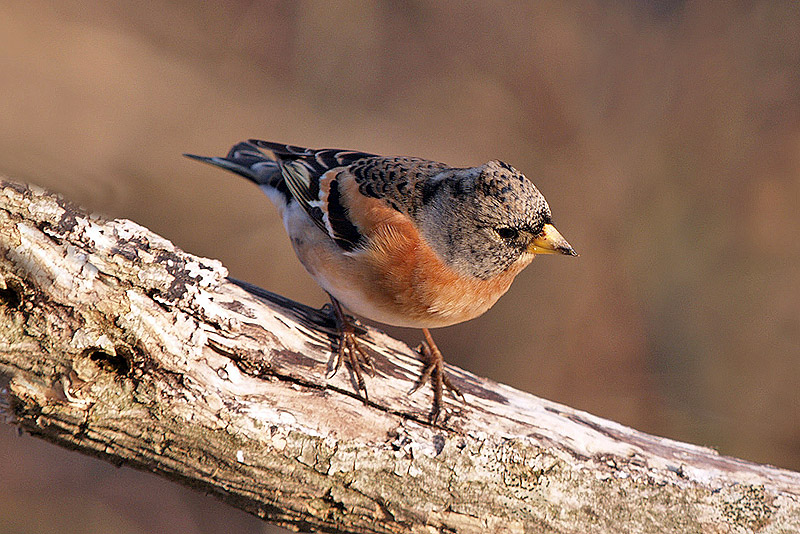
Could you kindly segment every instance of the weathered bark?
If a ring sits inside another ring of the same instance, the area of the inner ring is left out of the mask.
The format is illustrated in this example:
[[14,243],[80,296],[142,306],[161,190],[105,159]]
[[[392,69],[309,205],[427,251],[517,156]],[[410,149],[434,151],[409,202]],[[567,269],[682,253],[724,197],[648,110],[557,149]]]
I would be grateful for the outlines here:
[[364,337],[375,356],[376,375],[368,380],[369,403],[358,399],[346,368],[326,381],[326,367],[334,340],[333,324],[327,315],[226,278],[226,270],[218,261],[195,257],[130,221],[98,219],[36,188],[3,181],[0,191],[0,411],[26,431],[61,445],[165,476],[214,494],[232,505],[289,528],[361,533],[440,532],[800,532],[800,474],[719,455],[713,450],[656,437],[538,398],[452,367],[448,370],[469,404],[447,398],[448,415],[438,428],[426,423],[430,391],[407,395],[421,367],[418,356],[406,346],[371,328]]

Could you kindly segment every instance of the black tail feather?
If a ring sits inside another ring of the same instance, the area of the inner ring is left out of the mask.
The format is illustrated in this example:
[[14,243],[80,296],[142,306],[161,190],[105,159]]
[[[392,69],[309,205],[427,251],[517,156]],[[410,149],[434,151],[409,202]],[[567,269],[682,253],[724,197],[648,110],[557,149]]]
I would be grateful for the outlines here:
[[242,142],[233,146],[226,157],[208,157],[185,153],[184,156],[234,172],[259,185],[264,185],[281,189],[280,184],[282,180],[278,163],[264,154],[254,145],[246,142]]

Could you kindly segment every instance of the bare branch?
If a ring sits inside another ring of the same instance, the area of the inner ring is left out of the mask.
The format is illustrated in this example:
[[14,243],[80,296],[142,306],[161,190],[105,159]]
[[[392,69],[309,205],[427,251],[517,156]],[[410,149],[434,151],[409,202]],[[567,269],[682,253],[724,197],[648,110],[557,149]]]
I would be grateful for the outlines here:
[[722,456],[709,449],[651,436],[450,367],[449,372],[468,403],[447,399],[448,414],[438,428],[426,423],[430,391],[407,395],[422,367],[417,353],[372,328],[363,336],[376,355],[376,376],[369,380],[369,403],[358,398],[346,369],[326,381],[326,367],[335,338],[330,316],[230,279],[219,261],[195,257],[175,248],[170,242],[127,220],[104,221],[36,188],[2,181],[0,192],[0,411],[26,431],[66,447],[153,472],[214,494],[232,505],[289,528],[358,533],[452,532],[800,532],[800,474]]

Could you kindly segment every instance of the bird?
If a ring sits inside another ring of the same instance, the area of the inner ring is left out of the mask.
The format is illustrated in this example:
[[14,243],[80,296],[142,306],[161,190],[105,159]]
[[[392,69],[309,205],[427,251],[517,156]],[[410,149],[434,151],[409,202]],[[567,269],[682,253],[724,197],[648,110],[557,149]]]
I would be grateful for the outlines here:
[[356,385],[356,394],[369,400],[363,373],[373,374],[372,358],[358,340],[359,331],[347,311],[383,324],[422,329],[424,339],[418,350],[427,362],[411,393],[430,379],[434,400],[428,419],[435,424],[443,410],[443,392],[446,387],[463,400],[463,396],[444,371],[444,358],[428,329],[458,324],[484,314],[509,288],[515,277],[539,254],[577,255],[573,248],[555,228],[548,203],[535,185],[511,165],[497,159],[475,167],[456,167],[416,157],[384,156],[352,150],[310,148],[253,139],[235,144],[225,157],[185,156],[238,174],[258,185],[277,208],[296,255],[309,274],[329,295],[338,334],[338,344],[329,361],[329,378],[334,376],[346,358]]

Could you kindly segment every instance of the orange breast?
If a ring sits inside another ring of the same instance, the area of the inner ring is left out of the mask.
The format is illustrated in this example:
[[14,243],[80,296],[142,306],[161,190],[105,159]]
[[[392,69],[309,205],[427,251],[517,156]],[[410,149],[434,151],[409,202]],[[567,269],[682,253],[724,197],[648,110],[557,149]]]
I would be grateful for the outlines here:
[[488,280],[459,275],[443,263],[425,241],[409,218],[388,206],[381,200],[358,194],[356,181],[340,175],[339,182],[347,200],[351,219],[369,237],[370,245],[367,250],[355,253],[349,267],[350,290],[359,285],[361,302],[347,302],[347,298],[340,300],[353,311],[379,321],[402,326],[429,327],[445,326],[465,321],[483,314],[508,290],[514,278],[532,259],[534,255],[525,255],[500,275]]
[[500,275],[489,280],[461,276],[445,265],[422,239],[414,226],[407,222],[402,225],[395,225],[378,228],[373,237],[372,246],[365,254],[371,299],[382,307],[388,307],[402,312],[409,322],[425,326],[444,326],[461,322],[477,317],[486,311],[507,291],[516,275],[529,263],[532,258],[517,262]]

